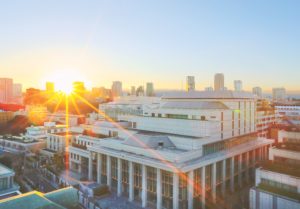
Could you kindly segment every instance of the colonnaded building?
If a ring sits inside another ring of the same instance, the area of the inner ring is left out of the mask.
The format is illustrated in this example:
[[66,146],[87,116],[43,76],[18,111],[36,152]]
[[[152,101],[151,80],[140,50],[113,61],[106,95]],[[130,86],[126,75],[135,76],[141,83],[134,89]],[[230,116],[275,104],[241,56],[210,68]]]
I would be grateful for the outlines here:
[[140,202],[142,207],[183,209],[204,208],[221,200],[228,191],[233,192],[254,177],[254,171],[260,161],[266,159],[268,155],[268,149],[274,141],[256,136],[256,101],[252,94],[243,92],[221,91],[213,92],[185,92],[166,95],[160,98],[154,97],[122,97],[110,103],[100,105],[99,109],[116,122],[111,122],[106,118],[91,125],[85,125],[85,129],[88,129],[97,134],[97,137],[78,135],[68,148],[70,169],[83,175],[87,175],[89,179],[108,186],[111,191],[132,201]]

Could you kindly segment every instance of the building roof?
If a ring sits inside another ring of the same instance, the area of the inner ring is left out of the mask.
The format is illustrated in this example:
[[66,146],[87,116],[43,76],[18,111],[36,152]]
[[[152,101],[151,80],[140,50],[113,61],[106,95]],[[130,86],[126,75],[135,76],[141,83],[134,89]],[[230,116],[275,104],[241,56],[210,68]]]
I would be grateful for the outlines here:
[[44,194],[40,192],[36,191],[34,191],[19,195],[1,200],[0,201],[0,208],[3,209],[21,208],[24,209],[65,209],[76,208],[78,204],[78,201],[77,190],[71,187],[67,187],[69,188],[60,189],[49,193]]
[[14,171],[8,168],[2,164],[0,164],[0,176],[10,175],[14,174]]
[[169,101],[171,102],[167,102],[162,105],[161,108],[170,109],[174,108],[175,109],[229,109],[228,107],[221,102],[217,101],[188,101],[190,102],[184,101]]
[[249,92],[240,92],[232,91],[226,90],[228,91],[223,90],[225,91],[200,91],[180,92],[175,92],[167,93],[164,95],[163,95],[162,99],[255,99],[254,94],[253,94]]
[[160,147],[161,145],[161,148],[177,148],[169,138],[168,136],[160,135],[134,134],[134,135],[126,139],[123,144],[126,145],[142,148],[147,148],[156,149]]

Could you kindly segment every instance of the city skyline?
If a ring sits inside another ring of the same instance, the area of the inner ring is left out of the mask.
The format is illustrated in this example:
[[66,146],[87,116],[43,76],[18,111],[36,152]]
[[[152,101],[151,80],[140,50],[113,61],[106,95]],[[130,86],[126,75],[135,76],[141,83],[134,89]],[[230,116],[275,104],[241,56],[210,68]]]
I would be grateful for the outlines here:
[[[33,1],[28,1],[17,4],[7,3],[1,5],[0,22],[5,33],[1,34],[0,66],[1,72],[1,77],[12,77],[18,83],[22,83],[24,88],[33,87],[41,88],[55,70],[62,72],[71,71],[76,73],[84,82],[91,81],[87,86],[111,86],[112,81],[119,80],[123,82],[125,90],[134,85],[145,84],[150,81],[154,83],[156,89],[184,89],[185,75],[195,75],[197,90],[202,90],[208,86],[213,86],[213,75],[220,72],[225,74],[225,86],[233,90],[233,80],[242,80],[244,90],[249,91],[255,86],[261,86],[265,92],[270,92],[273,87],[285,87],[288,92],[300,92],[297,79],[300,75],[298,58],[299,54],[299,28],[298,21],[300,17],[296,10],[298,2],[292,1],[288,4],[277,2],[255,2],[251,4],[243,3],[237,1],[215,4],[208,2],[192,2],[188,4],[169,2],[136,2],[130,6],[123,2],[119,4],[115,1],[105,2],[90,1],[86,4],[70,1],[61,2],[59,7],[53,2],[38,3]],[[9,11],[15,11],[13,16]]]

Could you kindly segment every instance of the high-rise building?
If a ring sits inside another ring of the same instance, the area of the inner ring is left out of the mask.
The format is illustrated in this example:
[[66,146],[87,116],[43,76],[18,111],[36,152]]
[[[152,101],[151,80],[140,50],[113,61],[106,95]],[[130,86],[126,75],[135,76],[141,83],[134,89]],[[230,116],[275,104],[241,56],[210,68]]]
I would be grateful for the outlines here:
[[139,96],[144,96],[144,87],[143,86],[139,86],[136,91],[136,95]]
[[53,82],[46,82],[46,91],[49,92],[54,92],[55,89],[54,84]]
[[256,95],[257,97],[262,98],[262,88],[260,87],[253,87],[252,89],[252,93]]
[[234,90],[239,92],[243,90],[242,83],[242,81],[240,80],[235,80],[234,83]]
[[86,91],[85,87],[84,82],[79,81],[75,81],[74,83],[73,81],[73,91],[74,93],[83,95],[85,92]]
[[193,76],[187,76],[186,79],[186,91],[195,91],[195,77]]
[[131,86],[131,91],[130,95],[136,95],[136,91],[135,86]]
[[23,96],[22,95],[22,84],[18,83],[14,83],[13,86],[13,96],[14,98],[19,97]]
[[112,96],[113,98],[122,96],[122,82],[120,81],[114,81],[112,85],[111,92],[112,90]]
[[286,100],[286,92],[285,88],[274,88],[272,89],[273,101],[275,101],[277,102],[284,101]]
[[152,82],[148,82],[147,84],[146,82],[146,96],[154,96],[154,87]]
[[214,80],[214,90],[216,91],[220,91],[224,90],[224,75],[221,73],[217,73],[216,75],[215,73]]
[[9,78],[0,78],[0,102],[4,103],[8,103],[12,100],[13,94],[13,79]]

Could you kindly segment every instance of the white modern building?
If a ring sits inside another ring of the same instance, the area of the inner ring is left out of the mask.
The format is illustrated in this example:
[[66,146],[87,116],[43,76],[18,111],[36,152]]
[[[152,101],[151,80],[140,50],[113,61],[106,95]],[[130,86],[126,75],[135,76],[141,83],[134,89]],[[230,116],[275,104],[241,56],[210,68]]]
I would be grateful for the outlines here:
[[122,82],[120,81],[114,81],[111,88],[112,96],[113,98],[122,96]]
[[148,82],[147,84],[146,82],[146,96],[150,97],[153,96],[154,96],[154,87],[152,82]]
[[269,162],[266,163],[261,167],[256,170],[256,180],[255,186],[250,191],[250,209],[286,209],[284,208],[292,209],[296,209],[300,208],[300,132],[280,130],[278,136],[279,140],[276,146],[269,148]]
[[276,102],[282,102],[286,101],[287,97],[286,95],[286,91],[285,88],[273,88],[272,91],[273,101]]
[[220,73],[216,73],[218,74],[215,74],[214,79],[214,90],[217,91],[221,91],[225,89],[224,84],[224,74]]
[[[254,169],[260,161],[267,158],[267,148],[272,144],[273,140],[257,137],[255,133],[256,129],[255,119],[256,105],[252,94],[242,92],[220,91],[212,92],[185,92],[166,95],[160,99],[143,101],[125,99],[99,106],[101,111],[107,114],[107,121],[101,121],[90,127],[95,133],[102,134],[103,138],[91,139],[84,136],[79,137],[82,142],[85,138],[86,143],[82,149],[68,148],[72,155],[70,161],[80,163],[81,156],[85,155],[84,162],[88,161],[88,175],[89,179],[108,186],[112,192],[116,192],[118,196],[127,197],[129,201],[136,201],[141,203],[142,207],[167,208],[179,209],[205,208],[206,204],[222,204],[217,200],[228,192],[232,192],[243,186],[243,182],[249,181],[254,173]],[[72,170],[84,168],[78,164]]]
[[1,164],[0,165],[0,200],[9,197],[14,196],[20,194],[19,189],[20,188],[18,185],[14,183],[14,179],[15,173],[14,171]]
[[189,91],[187,92],[191,91],[195,91],[195,77],[193,76],[187,76],[186,79],[186,91]]
[[235,80],[234,83],[234,90],[239,92],[242,91],[243,91],[242,81],[240,80]]
[[260,87],[253,87],[252,89],[252,93],[256,95],[258,98],[262,98],[262,88]]

